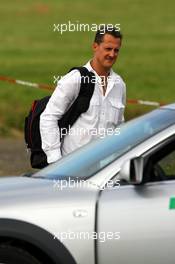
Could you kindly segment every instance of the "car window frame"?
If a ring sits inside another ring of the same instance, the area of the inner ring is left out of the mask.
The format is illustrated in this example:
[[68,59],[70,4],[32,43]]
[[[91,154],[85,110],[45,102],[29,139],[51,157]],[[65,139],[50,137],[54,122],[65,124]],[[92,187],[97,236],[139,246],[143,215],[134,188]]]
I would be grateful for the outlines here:
[[[175,141],[175,134],[172,135],[164,140],[163,140],[147,151],[141,155],[143,157],[144,161],[144,173],[146,174],[145,169],[146,165],[147,167],[149,162],[150,162],[151,156],[156,155],[157,152],[164,148],[168,147],[168,146],[171,142]],[[141,184],[143,184],[155,182],[161,182],[175,180],[175,178],[162,180],[156,181],[152,181],[146,178],[146,175],[143,174],[142,176],[142,180]],[[169,153],[171,153],[170,151]]]
[[[175,133],[172,134],[160,141],[156,144],[147,150],[142,152],[138,157],[143,157],[145,160],[146,162],[146,158],[147,158],[152,154],[159,150],[161,148],[168,144],[172,141],[175,140]],[[119,178],[120,169],[117,169],[116,171],[110,179],[110,180],[115,182],[115,179]],[[120,180],[121,186],[121,187],[124,186],[133,185],[133,183],[130,183],[122,180],[121,182]],[[145,181],[144,183],[143,181],[139,184],[142,185],[148,183],[154,183],[150,181]],[[145,142],[143,143],[141,143],[141,145],[145,144]],[[129,159],[133,158],[133,156],[129,158]],[[138,147],[137,145],[136,150]],[[129,151],[131,152],[134,150]],[[114,164],[116,162],[115,160]],[[149,138],[148,141],[150,140]],[[161,131],[160,133],[162,133]]]

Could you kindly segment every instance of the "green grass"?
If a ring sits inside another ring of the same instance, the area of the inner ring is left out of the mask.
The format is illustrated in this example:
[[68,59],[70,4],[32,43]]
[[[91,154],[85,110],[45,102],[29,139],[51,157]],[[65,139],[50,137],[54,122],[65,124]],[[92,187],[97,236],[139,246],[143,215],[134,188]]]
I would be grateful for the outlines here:
[[[76,1],[64,0],[56,0],[37,2],[33,0],[28,0],[24,1],[18,0],[14,1],[10,0],[1,2],[0,14],[1,20],[0,41],[0,75],[23,80],[34,82],[44,83],[53,85],[53,76],[62,75],[66,73],[70,67],[77,65],[82,65],[92,57],[91,44],[94,37],[94,32],[68,32],[61,34],[53,31],[53,24],[72,22],[87,23],[91,24],[110,23],[115,24],[120,23],[123,34],[124,34],[123,45],[118,61],[114,68],[124,79],[127,85],[127,97],[129,98],[158,101],[162,101],[167,103],[175,101],[174,73],[175,69],[175,62],[174,58],[175,50],[175,35],[174,18],[175,2],[171,0],[167,2],[163,0],[158,1],[146,0],[111,0],[107,1],[103,0]],[[0,136],[7,135],[16,135],[16,131],[22,130],[25,116],[29,109],[33,99],[41,97],[49,93],[41,90],[7,83],[0,81]],[[149,107],[131,105],[127,107],[127,119],[140,114],[153,108]]]

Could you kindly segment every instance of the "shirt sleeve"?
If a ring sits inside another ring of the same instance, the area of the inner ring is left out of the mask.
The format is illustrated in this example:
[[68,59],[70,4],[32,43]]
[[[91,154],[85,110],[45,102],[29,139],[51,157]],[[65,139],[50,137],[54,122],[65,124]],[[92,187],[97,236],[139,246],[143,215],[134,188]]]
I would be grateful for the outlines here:
[[42,148],[45,153],[47,157],[47,162],[50,163],[54,162],[61,158],[61,150],[60,133],[58,125],[58,120],[60,120],[64,114],[69,108],[78,96],[80,88],[80,81],[81,76],[78,70],[74,70],[64,76],[57,84],[57,86],[50,99],[47,105],[45,110],[43,112],[40,117],[40,132],[41,136]]

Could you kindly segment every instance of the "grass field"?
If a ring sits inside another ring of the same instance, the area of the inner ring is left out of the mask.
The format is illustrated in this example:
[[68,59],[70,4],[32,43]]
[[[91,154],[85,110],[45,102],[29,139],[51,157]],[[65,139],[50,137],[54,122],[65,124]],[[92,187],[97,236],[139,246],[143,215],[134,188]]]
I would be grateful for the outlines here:
[[[24,1],[20,0],[1,1],[0,15],[1,19],[0,52],[0,75],[22,80],[49,84],[53,85],[53,76],[63,75],[72,67],[76,65],[82,65],[92,57],[91,44],[94,36],[94,32],[66,32],[61,35],[58,31],[54,32],[54,28],[53,24],[66,23],[70,22],[75,23],[102,24],[106,23],[119,24],[124,35],[123,46],[117,63],[114,68],[124,79],[127,85],[127,98],[168,102],[175,102],[175,87],[174,83],[175,69],[175,62],[174,58],[175,50],[175,27],[174,18],[175,2],[172,0],[167,1],[161,0],[151,1],[153,0],[101,0],[77,1],[63,0],[50,0],[40,1],[28,0]],[[40,98],[50,92],[39,90],[33,88],[15,85],[0,81],[0,136],[10,135],[17,136],[23,127],[24,121],[24,117],[28,111],[34,98]],[[150,107],[136,106],[132,105],[127,107],[127,119],[151,109]]]

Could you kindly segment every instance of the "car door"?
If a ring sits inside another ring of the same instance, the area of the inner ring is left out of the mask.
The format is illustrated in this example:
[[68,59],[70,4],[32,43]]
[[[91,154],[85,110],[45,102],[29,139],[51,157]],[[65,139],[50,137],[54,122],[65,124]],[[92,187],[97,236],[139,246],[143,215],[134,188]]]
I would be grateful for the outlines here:
[[[143,178],[144,184],[136,186],[130,185],[121,185],[120,188],[108,188],[101,192],[98,205],[98,215],[97,219],[98,235],[102,234],[106,238],[102,240],[98,239],[97,246],[97,251],[98,263],[103,264],[128,264],[132,263],[137,264],[174,264],[175,260],[175,176],[175,138],[170,138],[147,152],[144,156],[145,165]],[[120,232],[120,239],[117,235],[117,232]]]

